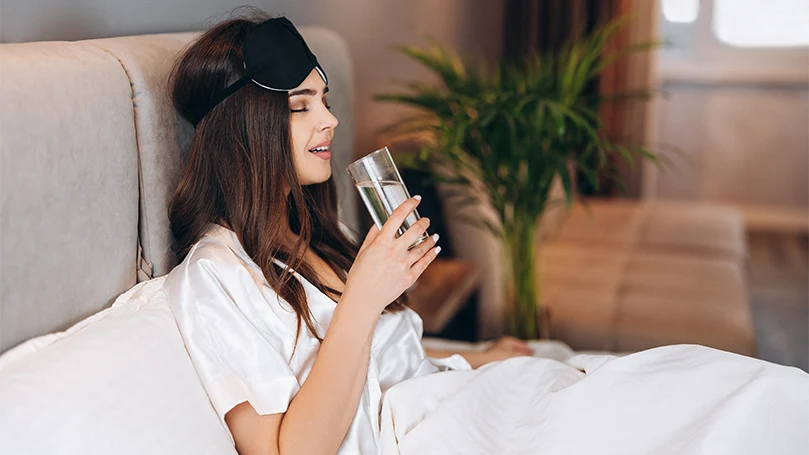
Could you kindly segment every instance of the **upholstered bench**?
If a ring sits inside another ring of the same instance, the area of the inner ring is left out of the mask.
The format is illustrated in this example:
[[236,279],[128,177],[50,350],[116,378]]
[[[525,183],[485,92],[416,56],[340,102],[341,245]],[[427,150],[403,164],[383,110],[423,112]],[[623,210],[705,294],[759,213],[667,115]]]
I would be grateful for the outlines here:
[[728,207],[690,203],[643,203],[610,200],[589,202],[572,208],[557,232],[541,244],[542,301],[550,315],[551,337],[567,343],[575,349],[591,349],[617,351],[634,351],[673,343],[697,343],[748,355],[755,355],[756,345],[745,285],[744,264],[746,254],[744,224],[741,214]]

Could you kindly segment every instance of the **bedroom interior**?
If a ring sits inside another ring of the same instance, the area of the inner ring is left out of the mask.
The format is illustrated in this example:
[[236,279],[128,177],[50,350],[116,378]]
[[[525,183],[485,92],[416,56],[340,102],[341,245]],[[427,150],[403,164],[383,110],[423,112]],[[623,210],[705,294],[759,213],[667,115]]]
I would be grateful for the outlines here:
[[[628,147],[594,166],[595,178],[574,165],[557,172],[551,199],[531,239],[538,266],[529,280],[538,287],[540,337],[529,337],[536,356],[567,362],[578,353],[608,353],[623,356],[666,345],[702,345],[809,372],[809,50],[809,32],[792,18],[809,11],[804,1],[779,0],[777,8],[752,0],[509,0],[483,1],[263,0],[253,6],[292,19],[329,73],[330,99],[338,119],[332,168],[339,193],[341,222],[356,236],[372,224],[345,170],[347,164],[382,146],[389,146],[411,193],[425,197],[419,209],[442,239],[442,253],[408,293],[412,307],[424,319],[424,347],[481,351],[499,336],[516,333],[508,327],[510,281],[501,239],[467,220],[491,218],[494,211],[481,194],[461,217],[450,185],[436,181],[436,167],[408,165],[441,147],[429,133],[396,132],[390,127],[421,111],[377,99],[413,83],[441,89],[440,76],[397,52],[396,46],[428,46],[432,40],[470,60],[498,63],[554,54],[609,21],[629,19],[605,46],[602,56],[638,43],[661,43],[629,54],[596,73],[583,92],[590,99],[623,93],[637,96],[594,105],[598,136]],[[30,453],[111,453],[124,441],[128,453],[234,453],[232,441],[214,413],[187,357],[169,310],[142,297],[174,265],[166,204],[178,181],[194,128],[175,113],[166,96],[166,79],[176,56],[200,31],[230,15],[241,3],[229,0],[174,0],[148,6],[117,0],[23,2],[12,0],[0,3],[0,405],[0,449]],[[805,436],[783,427],[784,448],[809,447]],[[635,146],[650,150],[652,157],[640,156]],[[416,449],[399,446],[400,453],[419,453]],[[84,437],[90,426],[99,439]],[[175,428],[169,437],[159,428]]]

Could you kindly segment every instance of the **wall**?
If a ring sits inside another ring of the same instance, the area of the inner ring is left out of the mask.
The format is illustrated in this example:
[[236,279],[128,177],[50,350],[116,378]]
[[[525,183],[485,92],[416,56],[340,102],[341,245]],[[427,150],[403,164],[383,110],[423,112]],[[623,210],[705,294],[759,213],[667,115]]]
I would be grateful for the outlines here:
[[660,197],[724,202],[742,206],[778,206],[809,210],[809,142],[806,137],[809,123],[809,90],[803,85],[769,85],[762,83],[706,83],[683,81],[669,81],[663,86],[670,96],[662,105],[660,127],[660,141],[680,147],[682,155],[672,157],[672,164],[659,176],[657,192]]

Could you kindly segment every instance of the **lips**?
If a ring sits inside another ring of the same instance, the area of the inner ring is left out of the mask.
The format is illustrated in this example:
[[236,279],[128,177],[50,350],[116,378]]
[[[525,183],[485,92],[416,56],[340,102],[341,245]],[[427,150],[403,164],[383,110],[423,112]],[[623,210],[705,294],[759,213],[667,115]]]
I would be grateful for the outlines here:
[[329,152],[330,150],[330,146],[322,146],[311,149],[309,149],[309,152],[314,153],[318,153]]
[[326,160],[330,159],[331,155],[331,140],[327,140],[319,144],[314,147],[309,149],[308,152],[312,153],[316,157]]
[[314,153],[319,153],[330,152],[331,140],[327,140],[319,144],[314,147],[309,149],[309,152]]
[[329,159],[331,156],[331,140],[327,140],[308,150],[311,153],[320,158],[325,159]]

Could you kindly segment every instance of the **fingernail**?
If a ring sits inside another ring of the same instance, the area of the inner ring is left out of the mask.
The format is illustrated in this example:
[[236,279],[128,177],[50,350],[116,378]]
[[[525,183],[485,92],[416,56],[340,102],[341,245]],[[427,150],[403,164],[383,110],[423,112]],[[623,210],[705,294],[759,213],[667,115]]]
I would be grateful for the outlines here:
[[418,195],[414,195],[416,196],[413,196],[413,198],[420,201],[421,199],[422,201],[422,196]]
[[433,234],[432,237],[433,241],[437,242],[439,238],[439,234],[435,233],[437,234]]
[[438,245],[435,249],[435,254],[441,253],[440,252],[442,248],[439,246]]

